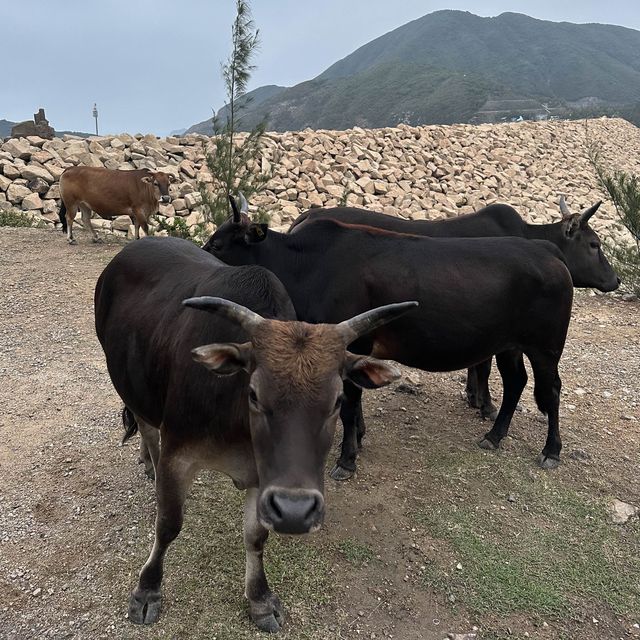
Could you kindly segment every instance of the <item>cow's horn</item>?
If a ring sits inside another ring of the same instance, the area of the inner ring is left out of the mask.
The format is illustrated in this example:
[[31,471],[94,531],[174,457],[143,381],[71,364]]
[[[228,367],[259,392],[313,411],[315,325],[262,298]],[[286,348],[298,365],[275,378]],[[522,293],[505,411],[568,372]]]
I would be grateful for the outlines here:
[[243,213],[248,214],[249,212],[249,206],[247,201],[243,193],[239,192],[238,194],[240,202],[240,212]]
[[603,201],[599,201],[591,207],[583,211],[580,215],[580,225],[582,226],[586,225],[588,221],[596,212],[601,205]]
[[418,306],[418,301],[410,301],[408,302],[391,304],[383,306],[370,310],[338,324],[337,328],[343,336],[347,345],[354,341],[359,337],[370,332],[380,326],[391,321]]
[[182,304],[189,307],[212,312],[218,312],[230,319],[236,321],[245,329],[250,332],[263,322],[263,318],[258,314],[243,306],[225,299],[211,296],[203,296],[183,300]]
[[563,217],[569,217],[572,215],[569,209],[568,209],[564,195],[563,194],[560,198],[559,203],[559,207]]
[[236,202],[234,198],[230,193],[229,196],[229,200],[232,208],[233,216],[233,222],[237,224],[241,223],[241,216]]

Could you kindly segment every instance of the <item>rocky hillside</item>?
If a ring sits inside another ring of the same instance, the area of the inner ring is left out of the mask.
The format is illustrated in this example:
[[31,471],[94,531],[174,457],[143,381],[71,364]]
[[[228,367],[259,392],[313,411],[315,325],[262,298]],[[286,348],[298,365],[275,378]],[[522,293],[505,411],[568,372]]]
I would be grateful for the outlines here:
[[[609,165],[640,173],[640,130],[624,120],[603,118],[586,122],[565,121],[474,126],[470,125],[383,128],[374,130],[312,131],[268,135],[258,171],[274,171],[266,191],[250,204],[271,211],[273,227],[284,228],[301,212],[311,207],[336,205],[342,202],[416,219],[452,217],[472,211],[496,200],[512,204],[529,222],[544,223],[559,219],[558,196],[565,193],[570,208],[577,210],[603,198],[586,154],[586,135],[602,145],[604,159]],[[59,195],[58,180],[65,167],[79,164],[117,169],[148,168],[170,172],[179,179],[171,186],[173,201],[159,207],[162,217],[183,216],[190,226],[203,221],[197,182],[213,182],[204,162],[203,147],[210,139],[200,135],[163,138],[123,135],[112,137],[93,137],[85,140],[68,136],[48,141],[37,138],[13,139],[0,145],[0,204],[30,211],[51,226],[58,222]],[[628,239],[610,203],[605,203],[593,222],[595,228],[615,241]],[[126,234],[130,226],[126,218],[114,222],[98,220],[96,226]]]

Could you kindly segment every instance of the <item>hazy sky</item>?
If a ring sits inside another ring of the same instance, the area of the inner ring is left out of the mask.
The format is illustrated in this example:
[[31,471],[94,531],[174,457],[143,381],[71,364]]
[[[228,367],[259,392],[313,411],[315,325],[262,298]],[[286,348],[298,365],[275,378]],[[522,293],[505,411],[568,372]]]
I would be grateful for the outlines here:
[[[0,40],[3,52],[0,79],[0,118],[16,121],[28,119],[42,106],[55,129],[93,131],[92,106],[98,104],[100,133],[149,132],[161,135],[203,120],[224,103],[224,89],[219,70],[230,49],[230,33],[235,7],[234,0],[0,0]],[[506,11],[522,12],[537,18],[558,21],[609,23],[640,29],[640,3],[636,0],[586,0],[566,2],[555,0],[506,0],[433,2],[424,0],[252,0],[253,17],[262,36],[249,89],[267,84],[290,85],[312,78],[365,43],[431,11],[448,8],[466,10],[484,16],[494,16]]]

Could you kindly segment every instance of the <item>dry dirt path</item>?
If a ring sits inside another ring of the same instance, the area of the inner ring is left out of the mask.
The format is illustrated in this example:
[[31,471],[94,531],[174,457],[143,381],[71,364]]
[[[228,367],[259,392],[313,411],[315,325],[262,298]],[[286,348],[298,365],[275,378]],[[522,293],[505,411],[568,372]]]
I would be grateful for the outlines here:
[[[461,400],[461,374],[409,373],[412,381],[365,397],[369,430],[356,479],[340,485],[328,480],[328,517],[322,532],[305,540],[271,539],[267,547],[268,572],[290,615],[283,638],[384,638],[441,640],[450,632],[479,632],[479,638],[630,638],[640,620],[640,577],[638,524],[615,526],[604,520],[603,506],[612,496],[640,506],[640,305],[612,297],[578,295],[562,371],[564,385],[561,428],[565,446],[561,468],[549,473],[533,466],[545,435],[528,386],[503,451],[487,454],[474,444],[488,427]],[[77,247],[67,247],[61,235],[41,230],[2,228],[0,236],[0,638],[133,638],[259,638],[248,620],[242,594],[241,496],[225,478],[203,474],[193,488],[183,532],[168,554],[163,615],[154,628],[134,628],[126,618],[126,599],[150,547],[154,512],[153,488],[136,463],[136,442],[121,448],[120,402],[112,389],[93,327],[92,296],[96,278],[121,244],[90,245],[82,234]],[[530,552],[539,538],[549,542],[550,557],[541,563]]]

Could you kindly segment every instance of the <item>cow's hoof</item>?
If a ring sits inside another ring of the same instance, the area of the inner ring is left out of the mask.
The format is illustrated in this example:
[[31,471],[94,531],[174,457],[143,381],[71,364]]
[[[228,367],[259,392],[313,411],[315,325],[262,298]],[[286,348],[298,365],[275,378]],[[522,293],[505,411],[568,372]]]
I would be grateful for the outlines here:
[[495,421],[498,415],[498,410],[492,406],[487,407],[481,407],[480,412],[481,418],[485,420]]
[[74,239],[70,239],[72,240],[68,240],[68,244],[71,245],[76,245],[77,243],[78,242]]
[[96,238],[93,238],[93,243],[98,244],[103,244],[103,242],[102,238],[98,237],[94,237]]
[[482,440],[478,442],[478,446],[483,449],[488,450],[497,450],[499,447],[486,437],[482,439]]
[[344,481],[349,479],[353,477],[355,470],[350,470],[343,467],[338,464],[336,464],[330,472],[330,477],[337,481]]
[[274,594],[270,594],[267,599],[254,606],[250,605],[250,612],[251,618],[254,623],[261,631],[269,633],[276,633],[280,631],[284,625],[284,610],[278,598]]
[[150,480],[155,481],[155,471],[153,467],[153,465],[149,466],[151,467],[145,467],[145,474]]
[[160,591],[141,591],[137,589],[130,595],[129,606],[129,620],[136,624],[151,624],[156,622],[159,617],[161,606],[161,595]]
[[539,466],[544,469],[553,469],[558,467],[560,463],[560,460],[558,456],[553,456],[542,453],[538,456],[537,462]]

